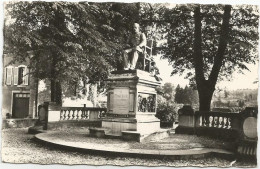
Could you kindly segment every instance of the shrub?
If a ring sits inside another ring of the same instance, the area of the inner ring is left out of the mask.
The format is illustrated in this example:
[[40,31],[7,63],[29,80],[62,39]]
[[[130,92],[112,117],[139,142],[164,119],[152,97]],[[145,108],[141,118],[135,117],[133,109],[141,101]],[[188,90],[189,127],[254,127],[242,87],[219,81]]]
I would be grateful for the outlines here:
[[178,106],[179,108],[178,104],[177,104],[173,102],[169,102],[169,100],[167,103],[166,99],[160,96],[158,96],[157,101],[157,106],[158,104],[156,115],[156,117],[160,119],[161,121],[166,122],[172,122],[177,121],[178,117]]

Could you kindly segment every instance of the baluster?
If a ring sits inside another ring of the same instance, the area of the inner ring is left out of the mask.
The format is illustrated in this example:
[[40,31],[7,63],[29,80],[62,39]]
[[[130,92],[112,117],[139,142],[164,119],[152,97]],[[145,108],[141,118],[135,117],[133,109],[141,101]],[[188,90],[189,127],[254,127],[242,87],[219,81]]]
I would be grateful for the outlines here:
[[218,128],[222,128],[223,126],[223,117],[219,117],[219,124]]
[[64,113],[62,109],[60,112],[60,120],[64,119],[63,118],[63,113]]
[[230,116],[227,120],[227,125],[228,123],[227,128],[230,129],[231,129],[231,120]]
[[226,130],[228,123],[227,117],[224,117],[223,124],[223,128],[225,128]]
[[80,110],[78,110],[78,120],[81,119],[82,115],[82,111]]
[[90,119],[90,110],[89,110],[87,111],[86,112],[86,119]]
[[201,115],[200,114],[199,121],[199,125],[201,128],[203,120],[203,119]]
[[79,110],[77,110],[76,116],[76,120],[80,119],[79,118]]
[[214,117],[213,116],[209,116],[209,127],[214,127]]
[[208,125],[208,119],[207,118],[209,117],[204,115],[204,127],[207,127]]
[[101,117],[101,111],[98,111],[98,116],[97,116],[99,120]]

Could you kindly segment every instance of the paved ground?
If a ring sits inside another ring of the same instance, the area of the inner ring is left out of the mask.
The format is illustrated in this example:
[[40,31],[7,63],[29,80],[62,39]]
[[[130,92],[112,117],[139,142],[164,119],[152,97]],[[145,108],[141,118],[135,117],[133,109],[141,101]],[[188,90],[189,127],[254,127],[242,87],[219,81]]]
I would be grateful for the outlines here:
[[[27,134],[27,129],[6,129],[2,131],[2,159],[4,162],[15,163],[29,163],[52,164],[75,164],[98,165],[112,165],[127,166],[131,165],[146,166],[200,166],[209,167],[207,166],[229,167],[233,161],[224,160],[224,159],[214,157],[202,159],[188,160],[153,159],[118,156],[95,155],[87,153],[81,153],[72,151],[68,151],[49,147],[36,143],[33,139],[33,135]],[[160,141],[156,144],[152,142],[151,145],[140,143],[135,143],[127,144],[121,140],[109,139],[98,139],[87,137],[87,134],[84,133],[86,129],[82,129],[75,132],[62,131],[51,136],[66,136],[67,142],[76,141],[74,142],[82,141],[86,143],[95,143],[108,146],[120,146],[129,148],[129,146],[133,149],[154,149],[159,147],[162,149],[169,149],[173,150],[177,149],[184,148],[185,144],[193,148],[216,146],[220,146],[224,142],[218,142],[213,144],[212,140],[205,138],[199,138],[188,136],[174,135],[177,137],[171,137]],[[249,162],[235,162],[232,166],[239,167],[255,167],[255,165]],[[173,141],[177,141],[179,143],[170,145],[168,144]],[[191,139],[193,143],[186,141]]]
[[118,139],[96,138],[88,136],[88,130],[76,130],[72,132],[70,131],[50,131],[47,133],[36,134],[36,138],[43,141],[57,145],[61,145],[65,147],[79,148],[82,150],[95,150],[101,152],[113,152],[120,153],[123,155],[130,154],[134,154],[138,155],[140,154],[149,155],[168,156],[168,157],[180,159],[180,156],[185,156],[182,158],[190,158],[187,156],[192,156],[192,158],[198,158],[205,155],[211,154],[213,152],[232,157],[233,153],[230,151],[224,150],[223,147],[229,150],[232,146],[232,143],[230,143],[203,137],[198,137],[191,135],[172,134],[168,137],[164,138],[153,136],[155,137],[148,137],[143,143],[125,141]]

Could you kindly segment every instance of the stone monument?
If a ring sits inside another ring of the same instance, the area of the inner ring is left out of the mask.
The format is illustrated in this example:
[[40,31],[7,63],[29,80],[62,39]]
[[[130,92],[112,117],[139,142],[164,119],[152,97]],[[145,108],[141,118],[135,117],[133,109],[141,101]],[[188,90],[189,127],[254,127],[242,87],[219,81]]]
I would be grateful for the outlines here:
[[[160,82],[156,79],[154,75],[148,72],[141,70],[131,69],[131,68],[135,68],[136,61],[131,62],[130,70],[123,70],[111,72],[111,73],[106,81],[108,86],[107,93],[107,111],[106,116],[102,120],[102,128],[89,128],[90,135],[98,137],[103,137],[107,136],[120,137],[126,140],[142,141],[145,137],[160,130],[160,120],[155,117],[156,111],[156,106],[157,94],[155,88],[160,85]],[[126,61],[123,65],[126,66]],[[141,42],[145,44],[147,42]]]

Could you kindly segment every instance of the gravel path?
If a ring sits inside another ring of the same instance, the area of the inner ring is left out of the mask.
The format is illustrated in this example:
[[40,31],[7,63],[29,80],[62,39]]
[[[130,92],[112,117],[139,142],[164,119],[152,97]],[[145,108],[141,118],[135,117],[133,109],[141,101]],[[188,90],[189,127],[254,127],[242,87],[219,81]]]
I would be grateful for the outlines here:
[[[2,161],[9,163],[28,163],[51,164],[75,164],[98,165],[108,165],[127,166],[131,165],[142,166],[173,166],[177,167],[186,166],[200,166],[207,167],[211,166],[226,167],[230,167],[231,161],[226,160],[217,158],[209,158],[193,160],[175,160],[175,161],[168,159],[147,159],[143,158],[123,157],[107,157],[104,155],[97,155],[75,152],[68,151],[55,149],[44,146],[37,143],[32,139],[34,135],[27,134],[28,128],[22,129],[6,129],[2,130]],[[233,164],[233,167],[256,167],[255,165],[248,162],[237,162]],[[120,144],[122,140],[114,140],[116,144]],[[113,140],[108,140],[107,144],[108,143]]]

